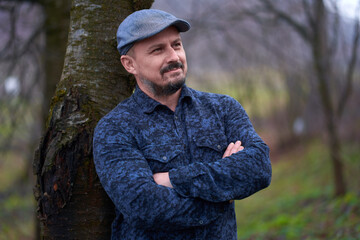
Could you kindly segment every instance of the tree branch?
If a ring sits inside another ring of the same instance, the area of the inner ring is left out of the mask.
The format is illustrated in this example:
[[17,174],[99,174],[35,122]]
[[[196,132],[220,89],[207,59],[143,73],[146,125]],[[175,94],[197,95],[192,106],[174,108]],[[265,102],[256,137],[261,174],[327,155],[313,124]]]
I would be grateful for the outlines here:
[[[354,72],[358,56],[357,57],[358,52],[360,37],[360,19],[357,19],[354,29],[354,33],[352,45],[351,54],[346,73],[346,85],[339,100],[339,103],[337,109],[337,114],[339,118],[342,116],[347,102],[352,91],[352,85],[354,77]],[[357,9],[360,9],[360,5],[359,3],[359,8]]]
[[314,28],[315,24],[315,21],[313,16],[311,12],[311,8],[307,0],[302,0],[302,2],[303,8],[307,18],[308,23],[311,28]]
[[339,35],[340,18],[339,9],[337,3],[330,1],[332,4],[335,11],[335,15],[334,19],[333,28],[332,27],[333,33],[330,35],[332,38],[328,47],[329,55],[331,57],[335,55],[338,47],[339,38],[340,34]]
[[0,56],[6,55],[7,51],[14,45],[16,34],[16,22],[17,20],[15,16],[16,6],[14,5],[10,6],[6,6],[6,8],[1,9],[9,12],[10,31],[9,29],[9,38],[3,48],[3,49],[0,50]]
[[296,21],[296,20],[286,13],[276,8],[270,0],[261,0],[262,3],[264,7],[281,19],[290,26],[306,41],[311,41],[311,36],[307,30],[305,26]]

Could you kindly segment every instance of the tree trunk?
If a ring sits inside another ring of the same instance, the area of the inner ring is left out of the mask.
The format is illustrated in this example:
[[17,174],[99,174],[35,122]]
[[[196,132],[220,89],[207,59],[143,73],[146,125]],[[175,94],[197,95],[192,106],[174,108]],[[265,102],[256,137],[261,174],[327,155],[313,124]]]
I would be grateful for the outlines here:
[[335,196],[340,196],[346,194],[346,185],[343,170],[343,163],[340,150],[341,149],[338,132],[339,123],[337,121],[337,117],[334,104],[331,100],[329,85],[332,67],[330,62],[329,45],[328,41],[326,8],[323,1],[317,1],[313,3],[316,17],[313,32],[312,47],[315,71],[318,82],[318,90],[320,94],[323,109],[325,117],[326,127],[328,135],[328,145],[333,168],[335,191]]
[[[45,76],[45,80],[43,84],[43,96],[41,113],[42,115],[42,129],[45,130],[45,123],[49,112],[50,102],[56,88],[56,85],[60,80],[64,62],[68,34],[69,30],[70,16],[71,0],[56,1],[50,0],[42,0],[38,2],[43,6],[45,17],[45,35],[46,41],[45,50],[43,54],[43,60]],[[35,239],[40,239],[40,224],[37,218],[35,220],[36,224],[35,233]]]
[[332,163],[334,180],[335,188],[335,193],[334,191],[335,196],[344,196],[347,190],[346,185],[344,174],[343,160],[341,154],[341,145],[337,131],[338,128],[331,125],[328,128],[329,137],[330,137],[328,145],[329,145],[330,155]]
[[132,92],[133,82],[129,80],[129,76],[121,66],[116,48],[115,34],[119,23],[130,13],[140,8],[149,8],[153,1],[137,1],[123,0],[119,1],[103,0],[73,0],[71,12],[70,28],[63,72],[52,101],[45,132],[34,159],[34,172],[37,176],[37,183],[34,189],[34,193],[38,203],[38,212],[41,222],[41,239],[109,239],[111,232],[110,225],[114,216],[114,208],[99,182],[93,163],[92,148],[93,130],[98,120]]

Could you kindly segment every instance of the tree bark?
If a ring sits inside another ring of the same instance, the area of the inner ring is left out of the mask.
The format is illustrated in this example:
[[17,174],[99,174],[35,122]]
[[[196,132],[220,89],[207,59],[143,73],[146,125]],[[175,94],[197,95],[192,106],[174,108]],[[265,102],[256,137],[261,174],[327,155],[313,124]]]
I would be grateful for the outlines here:
[[34,189],[34,193],[38,203],[38,215],[41,221],[41,239],[109,239],[111,232],[110,226],[114,216],[114,207],[101,186],[93,164],[92,147],[93,130],[98,120],[120,102],[131,94],[133,89],[133,83],[121,65],[116,47],[115,33],[119,23],[132,12],[140,8],[149,8],[153,1],[107,0],[73,0],[72,4],[69,36],[62,75],[51,103],[50,112],[46,126],[46,130],[34,158],[34,172],[37,176],[37,183]]

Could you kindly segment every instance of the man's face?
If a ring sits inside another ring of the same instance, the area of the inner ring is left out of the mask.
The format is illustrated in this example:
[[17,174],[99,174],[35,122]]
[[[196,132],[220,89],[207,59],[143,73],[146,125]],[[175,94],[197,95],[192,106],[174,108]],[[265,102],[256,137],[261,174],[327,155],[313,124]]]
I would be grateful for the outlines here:
[[141,89],[156,96],[163,96],[170,95],[176,92],[184,85],[187,71],[186,56],[178,30],[174,27],[170,27],[149,38],[136,43],[130,51],[129,55],[133,60],[133,74],[134,74],[138,84]]

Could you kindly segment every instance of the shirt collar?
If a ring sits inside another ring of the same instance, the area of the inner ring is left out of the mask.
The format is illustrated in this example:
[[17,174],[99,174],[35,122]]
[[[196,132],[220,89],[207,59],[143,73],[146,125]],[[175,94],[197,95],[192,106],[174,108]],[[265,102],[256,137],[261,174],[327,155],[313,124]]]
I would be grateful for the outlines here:
[[[136,85],[135,91],[134,92],[132,96],[139,106],[144,113],[151,113],[154,111],[157,106],[162,106],[162,104],[155,100],[151,98],[146,94]],[[190,90],[185,84],[182,88],[181,93],[178,104],[179,104],[186,99],[192,100],[191,99],[193,98],[193,94]]]

